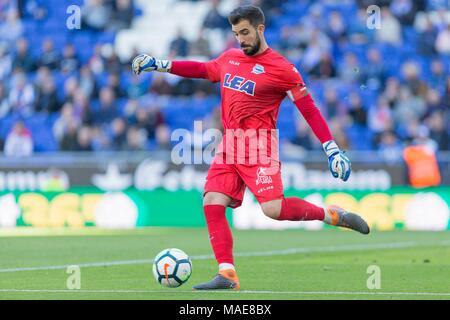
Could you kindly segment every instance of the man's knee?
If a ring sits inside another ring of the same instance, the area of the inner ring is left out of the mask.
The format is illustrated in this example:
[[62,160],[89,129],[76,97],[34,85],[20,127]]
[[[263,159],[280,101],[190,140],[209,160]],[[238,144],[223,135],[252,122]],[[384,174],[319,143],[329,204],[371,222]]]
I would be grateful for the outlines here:
[[232,198],[222,193],[216,192],[208,192],[204,195],[203,202],[203,206],[210,205],[222,205],[226,207],[231,203]]
[[277,220],[280,214],[281,210],[281,201],[283,200],[274,200],[262,203],[261,202],[261,206],[263,213],[268,217]]

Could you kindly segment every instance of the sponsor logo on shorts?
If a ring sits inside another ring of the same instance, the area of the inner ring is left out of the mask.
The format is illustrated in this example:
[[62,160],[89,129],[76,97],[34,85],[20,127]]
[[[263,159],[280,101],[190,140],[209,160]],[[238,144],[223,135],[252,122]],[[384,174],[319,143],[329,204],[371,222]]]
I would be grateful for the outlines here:
[[257,170],[257,174],[256,185],[263,184],[267,184],[272,183],[272,179],[271,176],[269,176],[267,171],[270,169],[266,167],[259,167]]
[[274,187],[272,184],[271,186],[261,188],[260,190],[259,188],[257,192],[258,194],[268,190],[270,190],[274,189]]

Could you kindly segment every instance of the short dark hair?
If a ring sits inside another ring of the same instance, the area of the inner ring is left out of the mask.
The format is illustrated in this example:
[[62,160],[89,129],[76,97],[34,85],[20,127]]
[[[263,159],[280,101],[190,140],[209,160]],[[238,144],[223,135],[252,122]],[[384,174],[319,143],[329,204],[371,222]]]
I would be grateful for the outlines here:
[[247,20],[250,24],[256,28],[260,24],[264,25],[265,21],[265,17],[263,11],[259,7],[250,5],[245,5],[235,8],[228,16],[228,20],[231,25],[237,24],[242,20]]

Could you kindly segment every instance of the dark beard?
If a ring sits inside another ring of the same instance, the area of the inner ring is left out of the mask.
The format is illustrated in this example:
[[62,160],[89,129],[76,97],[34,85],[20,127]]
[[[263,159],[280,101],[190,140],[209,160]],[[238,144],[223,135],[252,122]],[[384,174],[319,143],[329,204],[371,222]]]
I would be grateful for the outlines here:
[[257,33],[256,38],[256,42],[254,46],[252,46],[250,51],[249,52],[243,51],[247,56],[252,56],[256,54],[259,50],[261,46],[261,41],[259,36]]

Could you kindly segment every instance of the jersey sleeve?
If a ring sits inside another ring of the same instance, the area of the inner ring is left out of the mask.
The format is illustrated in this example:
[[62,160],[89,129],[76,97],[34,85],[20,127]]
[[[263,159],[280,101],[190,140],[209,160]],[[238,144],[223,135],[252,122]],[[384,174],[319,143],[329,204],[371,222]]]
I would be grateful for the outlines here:
[[302,97],[307,95],[308,93],[306,86],[298,70],[294,65],[290,64],[288,67],[288,70],[284,70],[280,77],[279,90],[280,90],[289,96],[290,99],[294,102],[298,100]]
[[211,81],[212,82],[219,82],[221,79],[221,67],[225,58],[228,52],[224,52],[218,57],[205,63],[207,72],[207,79]]

